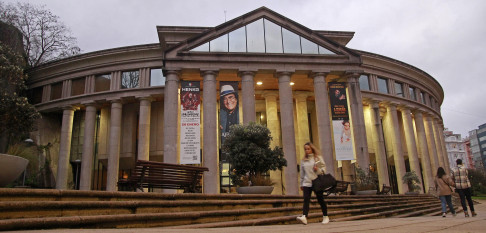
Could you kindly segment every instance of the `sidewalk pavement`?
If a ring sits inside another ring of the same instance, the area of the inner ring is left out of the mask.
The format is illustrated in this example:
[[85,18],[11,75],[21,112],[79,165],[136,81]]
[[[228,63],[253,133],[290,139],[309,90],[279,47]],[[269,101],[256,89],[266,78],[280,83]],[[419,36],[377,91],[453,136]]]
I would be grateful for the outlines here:
[[313,223],[306,225],[299,224],[283,225],[255,226],[216,228],[189,229],[151,228],[108,229],[65,229],[43,230],[8,231],[18,233],[42,233],[46,232],[61,233],[154,233],[166,232],[177,233],[187,232],[192,233],[201,233],[205,232],[216,233],[237,233],[250,232],[254,233],[261,232],[269,233],[292,232],[297,232],[301,233],[310,232],[408,232],[442,232],[486,232],[486,200],[479,200],[480,204],[475,204],[475,209],[478,216],[466,218],[460,206],[456,218],[449,213],[446,218],[439,216],[428,216],[404,218],[388,218],[339,222],[331,222],[325,225],[318,223]]

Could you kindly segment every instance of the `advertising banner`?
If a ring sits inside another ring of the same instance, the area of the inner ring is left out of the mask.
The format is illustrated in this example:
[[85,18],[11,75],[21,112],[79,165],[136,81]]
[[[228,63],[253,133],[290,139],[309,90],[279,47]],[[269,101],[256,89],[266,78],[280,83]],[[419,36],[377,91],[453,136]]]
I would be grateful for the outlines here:
[[200,82],[185,81],[182,81],[180,95],[181,101],[181,110],[180,155],[180,164],[201,164],[200,145]]
[[353,151],[353,139],[351,133],[351,125],[350,125],[348,108],[346,92],[346,83],[342,82],[329,82],[329,93],[331,106],[332,124],[334,135],[334,146],[336,156],[336,160],[351,160],[355,159]]
[[[230,126],[235,124],[239,124],[239,115],[238,92],[238,82],[234,81],[228,81],[224,82],[220,82],[220,109],[219,126],[221,134],[221,145],[223,144],[225,139],[228,135]],[[223,154],[221,160],[225,160],[224,156]]]

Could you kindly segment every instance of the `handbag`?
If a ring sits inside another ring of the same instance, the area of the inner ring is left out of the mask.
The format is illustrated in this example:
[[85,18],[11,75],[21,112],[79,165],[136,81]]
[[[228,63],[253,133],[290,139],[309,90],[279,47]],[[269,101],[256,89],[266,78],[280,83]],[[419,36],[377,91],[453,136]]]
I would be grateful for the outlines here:
[[312,186],[315,192],[326,192],[331,190],[335,188],[337,183],[335,178],[330,174],[320,174],[322,175],[318,175],[316,179],[312,180]]

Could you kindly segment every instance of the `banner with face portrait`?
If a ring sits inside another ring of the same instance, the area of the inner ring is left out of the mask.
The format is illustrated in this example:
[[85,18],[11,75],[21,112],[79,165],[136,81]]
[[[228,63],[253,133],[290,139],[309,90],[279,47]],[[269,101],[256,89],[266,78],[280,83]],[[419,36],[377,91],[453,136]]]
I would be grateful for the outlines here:
[[[239,124],[239,114],[238,91],[238,82],[234,81],[221,81],[220,84],[220,93],[219,91],[220,99],[220,110],[219,125],[219,129],[221,133],[221,145],[222,145],[229,132],[230,126],[235,124]],[[225,160],[224,155],[221,155],[221,159]]]
[[342,82],[329,82],[329,95],[330,99],[332,120],[332,124],[334,135],[334,147],[336,156],[336,160],[351,160],[355,159],[353,151],[353,140],[351,132],[351,125],[350,125],[348,108],[346,92],[346,83]]
[[200,82],[182,81],[181,83],[180,100],[181,104],[180,149],[180,164],[201,164],[200,147]]

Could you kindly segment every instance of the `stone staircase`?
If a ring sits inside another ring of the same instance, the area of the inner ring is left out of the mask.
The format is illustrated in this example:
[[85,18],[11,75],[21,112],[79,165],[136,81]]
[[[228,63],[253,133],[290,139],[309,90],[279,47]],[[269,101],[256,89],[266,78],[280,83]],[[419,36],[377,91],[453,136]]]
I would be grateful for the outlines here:
[[[145,227],[198,228],[262,225],[279,224],[299,224],[294,218],[302,213],[302,196],[297,196],[234,194],[175,194],[120,192],[90,191],[22,189],[0,189],[0,231],[7,230],[68,228],[122,228]],[[328,214],[332,221],[344,221],[375,218],[398,217],[406,217],[424,215],[440,214],[440,200],[430,195],[371,195],[367,196],[342,195],[325,197],[328,207]],[[319,205],[314,199],[311,205],[308,221],[312,223],[322,221],[322,216]]]

